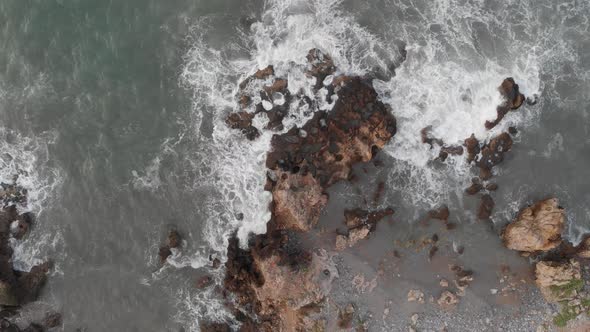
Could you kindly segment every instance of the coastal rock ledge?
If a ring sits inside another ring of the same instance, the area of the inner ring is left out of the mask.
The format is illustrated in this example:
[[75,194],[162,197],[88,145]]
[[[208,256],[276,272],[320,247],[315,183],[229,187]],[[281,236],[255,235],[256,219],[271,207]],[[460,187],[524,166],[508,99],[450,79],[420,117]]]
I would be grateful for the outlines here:
[[[370,81],[362,77],[337,76],[327,86],[327,90],[338,96],[331,111],[317,111],[302,128],[293,128],[282,134],[274,135],[266,162],[268,168],[267,189],[272,193],[273,201],[270,208],[273,215],[267,226],[267,233],[251,238],[247,249],[241,248],[238,239],[230,239],[224,284],[229,305],[241,323],[240,331],[293,331],[322,329],[324,322],[311,317],[323,304],[338,273],[329,253],[322,250],[312,252],[304,248],[302,241],[305,234],[315,226],[328,201],[326,189],[336,182],[348,179],[354,164],[371,161],[376,154],[396,134],[396,120],[385,105],[379,101]],[[315,49],[309,52],[308,75],[315,77],[317,82],[325,82],[325,76],[334,74],[335,68],[330,57]],[[259,78],[255,75],[246,80],[252,81]],[[315,89],[323,89],[319,83]]]

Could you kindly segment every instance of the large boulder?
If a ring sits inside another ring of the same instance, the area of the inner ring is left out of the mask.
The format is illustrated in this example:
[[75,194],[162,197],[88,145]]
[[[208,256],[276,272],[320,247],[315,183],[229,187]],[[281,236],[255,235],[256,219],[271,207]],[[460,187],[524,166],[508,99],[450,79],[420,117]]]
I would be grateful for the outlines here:
[[515,221],[508,225],[504,231],[502,237],[507,248],[514,250],[527,252],[546,251],[556,248],[561,244],[561,234],[565,223],[564,210],[560,207],[556,198],[551,198],[539,202],[522,210],[518,215]]
[[544,297],[549,302],[558,302],[567,300],[571,300],[577,297],[578,293],[584,286],[584,281],[581,274],[580,263],[574,260],[560,262],[548,261],[542,261],[537,263],[535,269],[536,280],[535,281],[537,286],[540,290]]

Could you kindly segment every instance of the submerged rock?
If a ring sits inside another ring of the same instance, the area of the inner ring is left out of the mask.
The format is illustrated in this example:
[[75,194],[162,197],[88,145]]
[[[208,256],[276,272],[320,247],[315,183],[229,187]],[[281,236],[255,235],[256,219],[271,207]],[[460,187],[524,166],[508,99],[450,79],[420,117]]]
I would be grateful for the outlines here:
[[522,210],[518,215],[515,221],[509,224],[505,229],[502,236],[505,246],[510,249],[527,252],[546,251],[556,248],[561,244],[561,235],[565,222],[564,211],[559,205],[557,199],[551,198],[539,202]]

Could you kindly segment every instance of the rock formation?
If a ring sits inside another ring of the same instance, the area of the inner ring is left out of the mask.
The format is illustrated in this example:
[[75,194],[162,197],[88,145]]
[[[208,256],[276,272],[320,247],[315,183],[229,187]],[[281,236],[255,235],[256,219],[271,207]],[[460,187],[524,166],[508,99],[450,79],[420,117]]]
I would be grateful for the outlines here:
[[577,297],[577,293],[584,285],[579,262],[573,260],[568,261],[557,262],[551,261],[541,261],[537,263],[535,268],[536,284],[547,301],[555,303],[566,300],[571,300]]
[[546,251],[556,248],[561,244],[561,233],[565,225],[564,210],[560,207],[557,199],[551,198],[537,203],[522,210],[518,215],[515,221],[508,225],[504,231],[502,237],[507,248],[514,250],[527,252]]
[[359,241],[367,237],[370,232],[374,231],[377,223],[379,221],[385,217],[393,214],[394,213],[393,209],[387,209],[371,212],[361,209],[347,210],[345,212],[345,221],[347,228],[347,235],[338,234],[336,240],[336,250],[343,250],[349,247],[353,247]]
[[497,118],[493,121],[486,121],[485,125],[488,130],[496,126],[504,117],[509,111],[518,109],[522,104],[525,100],[525,96],[520,93],[518,84],[516,84],[513,78],[506,78],[502,83],[499,88],[500,94],[504,97],[505,101],[503,104],[497,107]]
[[[316,89],[326,84],[328,92],[338,96],[332,111],[316,111],[312,118],[300,128],[292,128],[283,134],[273,136],[266,162],[268,169],[268,180],[266,188],[272,193],[271,219],[267,225],[267,233],[253,237],[246,249],[240,247],[237,239],[232,239],[229,245],[226,277],[224,283],[225,289],[235,295],[236,315],[243,323],[242,330],[270,331],[287,330],[309,330],[318,323],[308,317],[311,308],[318,306],[329,293],[332,280],[337,276],[337,270],[329,254],[323,251],[310,252],[301,245],[302,235],[318,223],[320,214],[327,204],[326,188],[338,181],[349,179],[353,164],[370,161],[396,132],[396,122],[390,112],[377,98],[377,94],[369,82],[360,77],[339,76],[328,82],[327,77],[334,73],[335,69],[332,59],[315,48],[308,55],[309,64],[308,75],[316,77]],[[351,233],[363,228],[367,233],[383,215],[353,211],[347,219],[353,226]],[[228,124],[238,123],[237,129],[251,126],[249,116],[229,115]],[[254,74],[241,88],[259,78]],[[268,69],[261,77],[270,77],[275,73]],[[282,117],[277,116],[274,128],[278,128]],[[289,82],[281,82],[276,88],[285,88]],[[263,95],[275,89],[274,84]],[[274,106],[267,113],[275,112]]]

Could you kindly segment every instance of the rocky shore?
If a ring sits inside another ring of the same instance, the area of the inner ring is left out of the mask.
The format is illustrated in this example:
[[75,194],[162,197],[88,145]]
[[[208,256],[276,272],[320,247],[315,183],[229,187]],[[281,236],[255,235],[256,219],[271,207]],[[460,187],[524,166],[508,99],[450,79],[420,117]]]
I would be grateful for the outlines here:
[[18,212],[17,205],[25,205],[27,200],[27,189],[16,184],[16,179],[14,184],[1,184],[0,199],[2,206],[0,213],[0,305],[2,309],[0,313],[0,331],[41,331],[61,325],[61,316],[56,313],[48,313],[46,319],[42,322],[34,323],[22,330],[16,325],[11,322],[11,317],[17,314],[20,307],[36,300],[47,280],[47,275],[52,266],[50,261],[33,267],[30,271],[19,271],[14,269],[12,260],[13,252],[10,242],[11,238],[19,240],[26,236],[31,227],[34,227],[35,217],[32,213],[27,212],[22,214]]
[[[307,75],[315,80],[315,94],[333,104],[332,111],[316,111],[303,126],[290,128],[283,133],[274,135],[266,158],[267,176],[266,189],[272,194],[271,217],[265,234],[253,236],[245,247],[236,237],[230,240],[222,293],[240,325],[239,331],[323,331],[335,328],[365,330],[366,324],[351,324],[356,308],[351,304],[338,310],[336,326],[317,315],[330,301],[331,288],[339,274],[334,258],[340,252],[352,248],[375,231],[378,221],[395,214],[392,208],[371,210],[357,209],[345,210],[343,221],[345,232],[337,232],[332,250],[310,248],[306,243],[310,237],[328,238],[316,226],[329,201],[328,189],[339,182],[353,180],[352,171],[355,165],[370,162],[396,134],[396,121],[390,109],[380,101],[368,77],[336,75],[336,68],[330,56],[314,48],[308,55]],[[584,293],[585,279],[579,261],[590,257],[590,237],[576,247],[563,240],[563,231],[566,223],[564,210],[554,197],[524,208],[513,221],[503,229],[501,237],[505,247],[529,258],[533,266],[535,283],[547,301],[560,303],[562,310],[553,320],[554,326],[564,326],[571,320],[590,309],[590,299]],[[321,101],[290,95],[288,78],[275,77],[274,67],[270,66],[255,73],[240,84],[237,99],[242,110],[228,115],[226,121],[228,126],[239,131],[249,140],[259,139],[262,130],[282,131],[290,108],[316,105]],[[492,217],[495,207],[493,196],[499,185],[492,181],[495,167],[502,163],[514,144],[512,137],[518,131],[513,127],[482,143],[473,135],[465,139],[462,145],[451,145],[431,135],[431,126],[421,131],[423,143],[439,150],[438,162],[445,162],[450,155],[462,156],[479,170],[479,174],[465,190],[465,196],[479,195],[480,202],[475,213],[478,219],[486,221]],[[439,279],[443,290],[437,298],[431,297],[430,301],[444,311],[453,311],[474,279],[474,272],[459,265],[449,264],[452,280]],[[518,111],[526,99],[513,79],[507,77],[498,88],[505,102],[497,107],[497,119],[482,124],[488,129],[496,127],[510,111]],[[450,211],[445,205],[428,213],[428,218],[443,221],[448,233],[456,227],[449,219]],[[419,248],[429,247],[428,262],[432,261],[439,250],[439,237],[436,233],[420,242]],[[213,323],[202,321],[202,331],[231,331],[227,323]],[[409,302],[426,303],[425,294],[418,289],[410,289],[407,295]],[[352,282],[358,290],[372,289],[376,286],[357,275]],[[244,91],[260,86],[261,103],[252,106],[253,98]],[[256,128],[256,116],[267,119],[265,128]],[[411,316],[410,331],[414,331],[418,318],[417,314]],[[374,194],[376,202],[384,188],[381,182]],[[465,248],[453,245],[454,254],[461,256]],[[400,259],[400,253],[394,250],[393,259]]]

